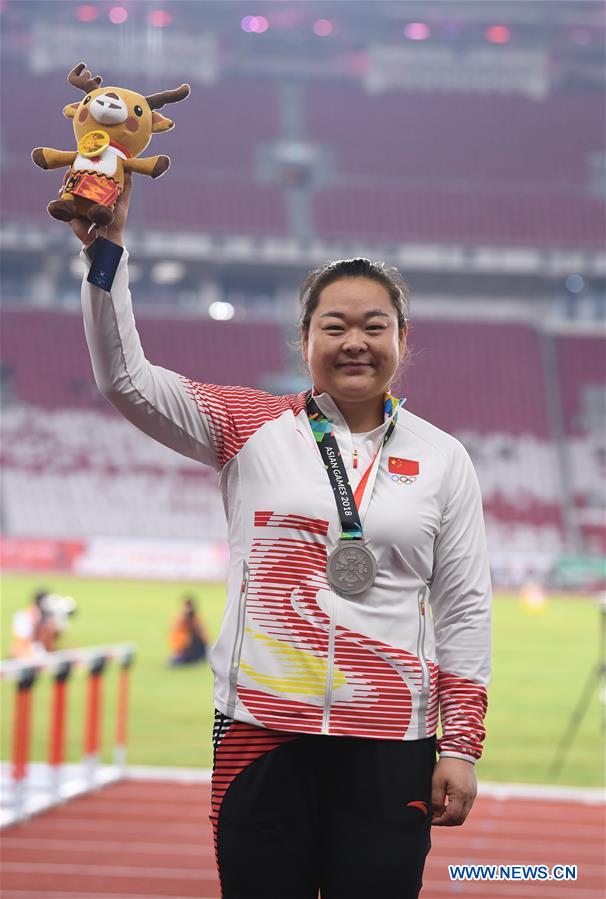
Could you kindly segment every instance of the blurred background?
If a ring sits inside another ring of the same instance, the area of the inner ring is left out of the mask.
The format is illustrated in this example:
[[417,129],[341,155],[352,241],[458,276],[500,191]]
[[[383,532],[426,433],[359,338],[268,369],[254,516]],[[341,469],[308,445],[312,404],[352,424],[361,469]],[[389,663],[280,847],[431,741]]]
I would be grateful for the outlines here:
[[[518,739],[505,767],[492,761],[494,778],[546,779],[547,758],[597,654],[598,618],[592,598],[605,587],[606,349],[604,4],[600,2],[312,2],[48,2],[1,0],[2,345],[0,375],[3,428],[1,506],[5,623],[39,585],[74,596],[82,610],[66,643],[150,638],[149,674],[184,685],[191,672],[163,672],[164,634],[186,580],[200,589],[211,637],[218,632],[226,561],[225,523],[214,473],[151,442],[115,413],[95,390],[78,307],[82,268],[73,234],[45,212],[62,182],[62,172],[37,170],[29,158],[34,146],[74,149],[73,125],[60,112],[82,96],[65,79],[79,60],[112,84],[152,93],[190,82],[191,98],[163,110],[175,123],[174,131],[154,136],[145,155],[168,153],[173,167],[158,181],[135,176],[127,238],[136,318],[148,359],[198,380],[289,393],[309,385],[291,343],[296,334],[298,288],[309,269],[329,259],[365,255],[399,267],[411,287],[411,360],[397,389],[411,411],[459,437],[471,454],[481,482],[495,584],[504,599],[496,638],[504,673],[493,689],[516,689],[515,702],[492,732],[507,742],[515,719]],[[137,757],[163,763],[167,747],[156,747],[157,708],[142,688],[137,707],[150,706]],[[546,691],[568,690],[548,732],[535,733],[539,667]],[[525,748],[546,743],[530,767],[518,756],[524,692],[529,733]],[[567,773],[568,782],[597,782],[600,764],[594,753],[591,771],[581,759]],[[203,757],[186,737],[188,763],[210,757],[206,732]],[[172,701],[199,706],[190,693]]]
[[[606,224],[605,4],[580,0],[517,2],[314,0],[96,0],[0,0],[1,410],[0,546],[3,564],[0,657],[23,656],[0,665],[2,712],[0,826],[21,802],[51,802],[120,775],[128,736],[129,778],[2,833],[6,897],[219,896],[208,817],[208,769],[212,762],[212,676],[206,652],[218,635],[225,598],[226,527],[215,473],[150,441],[116,413],[95,388],[81,320],[79,246],[69,229],[45,212],[62,184],[63,171],[41,171],[29,159],[33,147],[75,150],[74,128],[61,109],[83,97],[66,79],[80,60],[110,84],[152,94],[190,82],[191,97],[163,109],[176,128],[154,136],[145,155],[169,154],[173,165],[159,181],[135,175],[127,235],[136,321],[149,360],[203,382],[244,385],[280,394],[306,389],[309,383],[296,351],[299,286],[310,269],[327,260],[363,255],[399,267],[412,290],[410,360],[396,389],[411,411],[459,437],[472,456],[482,488],[494,584],[494,663],[478,800],[466,825],[435,834],[423,895],[443,899],[468,886],[449,882],[446,862],[553,862],[580,865],[573,894],[595,899],[604,896],[603,837],[595,807],[603,801],[606,619]],[[67,684],[51,654],[38,653],[39,675],[32,684],[32,632],[47,650],[70,650]],[[125,674],[106,647],[136,643],[128,704]],[[187,628],[198,635],[194,664],[175,664]],[[508,895],[531,899],[532,886],[507,883]],[[550,883],[550,899],[567,899],[572,885]],[[478,899],[494,896],[499,886],[475,884]]]
[[69,151],[74,144],[72,124],[60,111],[81,94],[65,82],[68,71],[81,59],[111,83],[148,93],[191,82],[191,98],[163,110],[175,123],[175,131],[154,136],[146,154],[168,153],[173,167],[158,181],[136,176],[127,235],[137,319],[149,359],[199,380],[291,393],[309,383],[287,341],[295,334],[298,288],[309,268],[330,259],[364,254],[400,267],[412,290],[411,362],[399,388],[410,410],[461,438],[473,457],[482,486],[495,578],[503,587],[538,578],[559,586],[600,581],[606,540],[603,476],[606,467],[604,194],[605,190],[604,5],[592,2],[258,2],[89,3],[2,0],[2,400],[4,425],[2,519],[7,564],[44,563],[53,541],[61,565],[96,571],[110,555],[128,556],[122,537],[196,541],[192,564],[219,575],[225,558],[215,558],[226,531],[214,474],[150,442],[112,412],[93,385],[78,309],[81,269],[74,237],[45,211],[61,185],[63,171],[43,172],[32,165],[29,152],[39,144]]

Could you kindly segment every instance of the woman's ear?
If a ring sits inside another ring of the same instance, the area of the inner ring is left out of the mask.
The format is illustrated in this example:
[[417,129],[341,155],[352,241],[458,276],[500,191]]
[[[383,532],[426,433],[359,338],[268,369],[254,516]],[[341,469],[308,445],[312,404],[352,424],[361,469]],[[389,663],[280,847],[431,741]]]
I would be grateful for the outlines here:
[[301,338],[301,350],[303,359],[306,364],[308,363],[308,352],[309,334],[309,330],[304,330],[306,331],[302,331]]
[[408,325],[407,323],[399,330],[399,354],[401,360],[406,353],[406,349],[408,330]]

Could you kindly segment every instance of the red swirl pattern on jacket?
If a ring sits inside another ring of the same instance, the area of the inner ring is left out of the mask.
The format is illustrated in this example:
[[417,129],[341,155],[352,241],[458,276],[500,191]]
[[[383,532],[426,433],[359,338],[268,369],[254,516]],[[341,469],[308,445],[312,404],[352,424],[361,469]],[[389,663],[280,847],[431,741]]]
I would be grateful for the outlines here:
[[[414,654],[393,647],[338,626],[336,630],[335,647],[335,662],[340,669],[348,672],[348,679],[361,678],[359,695],[354,695],[353,704],[336,700],[332,703],[330,717],[330,733],[360,735],[368,737],[403,738],[408,730],[413,710],[413,701],[425,689],[429,694],[425,723],[428,734],[434,733],[438,715],[438,668],[433,662],[427,661],[429,682],[424,685],[421,661]],[[374,688],[374,695],[364,696],[369,682]]]
[[[413,654],[336,625],[334,631],[333,664],[345,678],[349,698],[331,698],[328,732],[335,734],[391,738],[404,738],[410,724],[415,699],[424,688],[430,695],[426,716],[427,728],[437,720],[437,666],[429,661],[427,683],[423,685],[422,662]],[[330,619],[317,602],[318,591],[330,589],[326,577],[326,548],[324,543],[282,536],[278,539],[254,538],[250,557],[250,575],[247,599],[247,616],[273,639],[325,661],[330,655]],[[238,683],[238,696],[257,720],[271,729],[317,732],[323,716],[324,697],[314,702],[280,696]],[[286,528],[298,535],[302,530],[324,536],[327,522],[271,512],[256,512],[255,526]]]

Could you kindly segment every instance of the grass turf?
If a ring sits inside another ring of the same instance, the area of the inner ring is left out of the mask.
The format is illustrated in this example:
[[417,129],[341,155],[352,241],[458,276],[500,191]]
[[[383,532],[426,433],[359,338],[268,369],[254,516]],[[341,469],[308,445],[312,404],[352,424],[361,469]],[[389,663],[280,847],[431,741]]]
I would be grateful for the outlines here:
[[[498,596],[494,605],[494,675],[489,691],[488,735],[483,758],[478,765],[478,778],[485,780],[596,786],[604,783],[600,706],[596,679],[589,704],[560,775],[554,779],[548,772],[556,748],[584,686],[598,660],[599,615],[594,601],[578,598],[552,598],[543,612],[528,612],[514,597]],[[178,609],[180,596],[190,588],[198,596],[211,639],[218,636],[224,600],[224,585],[192,585],[129,581],[89,580],[52,576],[6,575],[2,584],[2,658],[7,658],[12,614],[41,586],[76,597],[79,608],[62,643],[62,648],[132,641],[139,646],[131,684],[129,735],[129,760],[134,764],[209,767],[212,759],[212,676],[208,665],[169,670],[164,666],[168,655],[167,630]],[[68,760],[77,761],[82,755],[85,691],[85,673],[79,672],[69,681]],[[42,760],[46,758],[50,701],[48,677],[42,677],[35,689],[32,759]],[[105,676],[103,708],[104,761],[110,761],[115,727],[116,671],[113,665]],[[10,756],[13,684],[2,682],[2,759]]]

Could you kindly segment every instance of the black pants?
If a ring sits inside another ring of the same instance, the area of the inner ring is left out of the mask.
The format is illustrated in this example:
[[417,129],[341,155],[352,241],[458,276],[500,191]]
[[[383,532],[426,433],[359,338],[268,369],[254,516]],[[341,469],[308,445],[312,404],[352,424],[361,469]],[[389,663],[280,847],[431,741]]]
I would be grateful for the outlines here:
[[430,847],[431,779],[435,761],[435,737],[414,741],[400,741],[277,732],[234,721],[216,712],[211,816],[223,899],[317,899],[319,890],[322,899],[416,899],[421,888],[424,863]]

